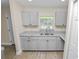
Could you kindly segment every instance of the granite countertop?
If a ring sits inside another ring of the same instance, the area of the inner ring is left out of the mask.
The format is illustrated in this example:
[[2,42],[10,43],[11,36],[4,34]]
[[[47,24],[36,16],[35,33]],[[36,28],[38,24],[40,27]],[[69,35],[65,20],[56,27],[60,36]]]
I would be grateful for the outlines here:
[[45,35],[45,33],[42,33],[42,36],[41,34],[40,32],[36,31],[31,31],[33,32],[24,32],[20,34],[20,37],[24,37],[33,36],[31,37],[35,36],[39,37],[39,36],[43,37],[43,36],[50,37],[59,37],[63,39],[65,42],[65,32],[61,32],[57,31],[59,32],[55,31],[52,36],[51,34],[50,36],[51,32],[49,35]]

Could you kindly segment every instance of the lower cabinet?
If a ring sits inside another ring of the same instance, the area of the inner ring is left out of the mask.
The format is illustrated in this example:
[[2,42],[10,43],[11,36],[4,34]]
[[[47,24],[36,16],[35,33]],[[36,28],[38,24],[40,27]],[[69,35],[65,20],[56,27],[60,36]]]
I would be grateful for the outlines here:
[[47,47],[48,45],[47,49],[50,50],[57,50],[57,46],[56,48],[57,44],[57,41],[56,43],[57,39],[49,39],[47,43]]
[[30,50],[37,50],[38,49],[37,46],[38,48],[37,41],[36,39],[31,39],[29,43],[31,44],[30,47],[31,47]]
[[21,37],[21,46],[22,50],[30,50],[31,48],[30,40],[26,37]]
[[64,48],[64,41],[59,38],[58,37],[56,43],[57,41],[57,50],[63,50]]
[[21,46],[22,50],[37,50],[38,48],[36,47],[38,47],[37,43],[38,45],[37,40],[38,39],[33,39],[26,37],[21,37]]
[[47,43],[45,39],[39,39],[37,45],[38,45],[37,49],[38,47],[38,50],[47,50]]
[[25,37],[21,37],[21,46],[22,50],[63,50],[64,48],[64,44],[63,40],[59,39],[61,38],[51,37],[29,37],[31,38]]

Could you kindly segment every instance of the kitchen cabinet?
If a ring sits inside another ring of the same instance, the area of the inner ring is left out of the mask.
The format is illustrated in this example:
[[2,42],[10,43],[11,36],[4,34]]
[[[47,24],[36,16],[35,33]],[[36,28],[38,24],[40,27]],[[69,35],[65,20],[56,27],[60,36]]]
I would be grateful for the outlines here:
[[47,40],[47,47],[48,45],[47,50],[57,50],[57,39],[55,38],[56,39],[51,39]]
[[28,37],[21,37],[21,46],[22,50],[63,50],[64,48],[64,42],[58,37],[53,37],[51,36],[52,37],[47,36],[49,37],[45,36],[37,36],[39,37],[35,36],[31,37],[32,36]]
[[37,39],[30,39],[30,45],[31,43],[30,48],[31,46],[30,50],[37,50],[38,45],[37,44]]
[[45,39],[43,38],[45,37],[39,37],[38,42],[38,50],[47,50],[47,43]]
[[30,38],[31,50],[37,50],[38,48],[37,49],[38,45],[38,38],[34,37],[30,37]]
[[57,47],[57,42],[55,41],[57,41],[56,37],[44,37],[44,38],[46,42],[46,50],[57,50],[56,45]]
[[24,50],[37,50],[37,39],[33,39],[30,37],[21,37],[22,41],[21,39],[21,48]]
[[31,12],[31,23],[34,27],[35,26],[39,25],[39,17],[38,12]]
[[64,40],[62,40],[58,37],[56,42],[57,48],[56,46],[57,50],[63,50],[64,48]]
[[55,16],[55,25],[58,26],[66,26],[67,16],[67,11],[65,10],[57,10]]
[[34,12],[30,11],[29,12],[23,11],[22,14],[22,21],[24,26],[29,26],[27,27],[34,26],[38,26],[39,24],[39,17],[38,12]]
[[22,12],[22,24],[25,26],[27,26],[31,24],[31,17],[30,12]]
[[29,37],[21,37],[22,41],[21,39],[21,46],[22,50],[30,50],[31,48],[31,44],[29,39],[27,38]]
[[[45,50],[47,48],[46,43],[47,45],[46,39],[45,41],[44,37],[32,37],[30,38],[32,47],[31,48],[32,50]],[[35,49],[33,49],[33,48],[34,48]]]

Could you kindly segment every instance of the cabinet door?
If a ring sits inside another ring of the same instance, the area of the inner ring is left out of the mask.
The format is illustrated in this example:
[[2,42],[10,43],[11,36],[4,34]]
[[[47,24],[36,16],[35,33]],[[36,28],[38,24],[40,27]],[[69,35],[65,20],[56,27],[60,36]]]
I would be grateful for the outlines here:
[[24,26],[28,26],[31,22],[31,13],[29,12],[22,12],[22,21]]
[[64,50],[64,41],[62,39],[58,38],[57,39],[57,50]]
[[57,10],[56,12],[56,16],[55,20],[56,18],[55,23],[57,25],[66,25],[67,16],[67,12],[64,10]]
[[45,44],[47,44],[45,39],[43,38],[45,37],[39,37],[37,45],[39,46],[37,47],[39,51],[40,50],[46,50],[47,49],[47,45]]
[[27,12],[23,11],[25,12],[22,12],[22,21],[24,26],[34,26],[38,25],[39,21],[39,19],[38,12],[30,12],[32,11]]
[[35,26],[38,25],[39,21],[39,19],[38,12],[31,12],[31,25]]
[[49,50],[57,50],[56,45],[57,47],[57,39],[55,38],[51,38],[53,39],[49,39],[47,43],[48,47],[46,48]]
[[21,37],[21,46],[22,50],[30,50],[31,48],[30,39],[29,41],[28,37]]
[[34,39],[32,38],[30,42],[31,46],[30,44],[31,49],[29,50],[37,50],[38,45],[37,44],[37,40],[39,39]]

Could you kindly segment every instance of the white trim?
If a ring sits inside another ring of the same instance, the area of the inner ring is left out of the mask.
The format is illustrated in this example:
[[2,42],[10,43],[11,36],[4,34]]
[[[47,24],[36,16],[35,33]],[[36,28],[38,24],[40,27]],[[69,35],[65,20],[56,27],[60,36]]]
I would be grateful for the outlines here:
[[16,55],[21,55],[22,51],[23,50],[18,50],[20,51],[16,51]]
[[65,39],[66,37],[65,42],[64,52],[63,59],[68,59],[67,56],[68,58],[68,53],[69,45],[70,37],[71,25],[72,18],[73,6],[73,0],[69,0],[68,10],[67,21],[66,34]]

